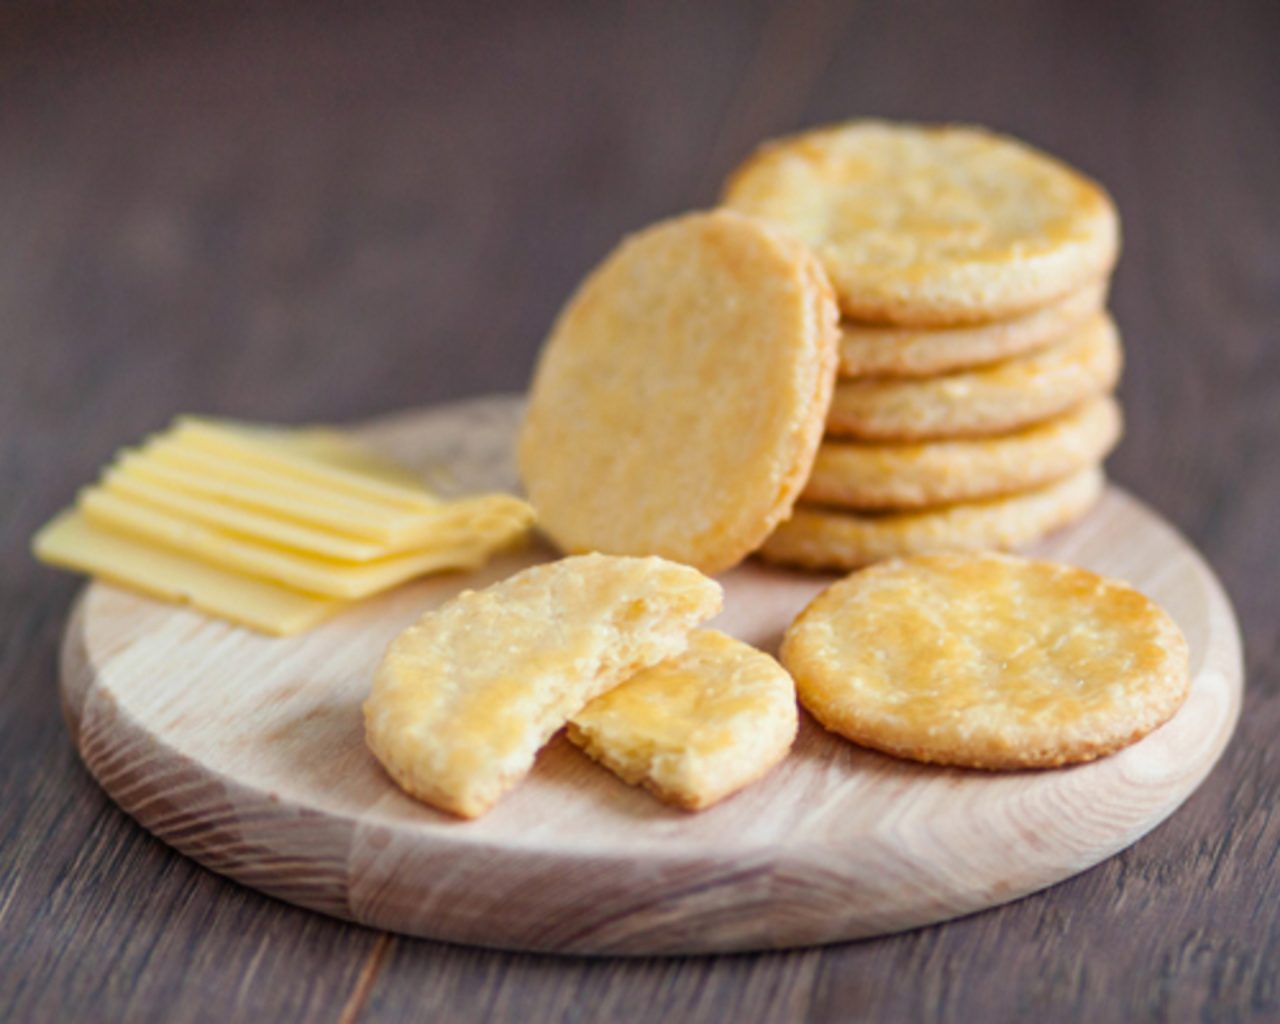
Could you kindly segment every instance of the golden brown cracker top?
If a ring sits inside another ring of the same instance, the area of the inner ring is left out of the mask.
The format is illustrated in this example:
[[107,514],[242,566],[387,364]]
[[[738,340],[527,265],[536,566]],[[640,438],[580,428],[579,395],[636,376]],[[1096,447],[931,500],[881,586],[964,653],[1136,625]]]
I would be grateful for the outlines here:
[[845,314],[858,319],[920,326],[965,323],[1015,315],[1062,296],[1109,272],[1117,256],[1119,231],[1115,208],[1102,187],[1055,159],[1013,139],[975,127],[855,121],[767,143],[731,175],[723,192],[726,206],[778,223],[813,248],[828,270]]
[[1135,740],[1170,717],[1184,700],[1189,686],[1188,650],[1182,633],[1164,609],[1128,585],[1073,566],[987,553],[920,556],[881,564],[847,577],[818,596],[787,630],[781,658],[794,675],[802,702],[825,726],[861,744],[925,761],[989,768],[1047,766],[1092,759]]

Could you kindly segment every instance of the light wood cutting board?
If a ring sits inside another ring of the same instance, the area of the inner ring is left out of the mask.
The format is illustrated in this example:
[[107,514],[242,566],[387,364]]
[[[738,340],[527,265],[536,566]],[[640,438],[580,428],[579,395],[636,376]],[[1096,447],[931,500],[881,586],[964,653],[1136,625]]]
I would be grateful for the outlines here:
[[[896,931],[981,910],[1055,883],[1126,847],[1165,818],[1195,789],[1221,754],[1238,716],[1243,685],[1239,635],[1232,609],[1215,577],[1188,543],[1151,511],[1113,486],[1090,518],[1037,549],[1042,554],[1125,578],[1169,608],[1190,640],[1194,681],[1190,697],[1176,718],[1138,744],[1094,764],[1058,771],[993,774],[921,766],[858,749],[804,719],[793,754],[765,780],[709,811],[689,816],[628,787],[558,738],[543,752],[531,776],[483,819],[465,824],[416,803],[393,786],[363,745],[360,705],[387,641],[424,611],[465,587],[479,587],[553,554],[541,547],[497,561],[478,574],[438,577],[363,603],[312,633],[290,639],[269,638],[102,584],[89,584],[76,604],[64,639],[61,692],[69,730],[85,764],[110,796],[148,830],[211,869],[283,900],[373,926],[451,941],[517,949],[603,954],[681,953],[772,948],[838,941]],[[398,416],[360,428],[368,441],[428,473],[437,484],[463,489],[515,487],[510,454],[519,401],[497,397]],[[728,602],[717,626],[772,652],[791,618],[832,579],[749,563],[723,576]]]

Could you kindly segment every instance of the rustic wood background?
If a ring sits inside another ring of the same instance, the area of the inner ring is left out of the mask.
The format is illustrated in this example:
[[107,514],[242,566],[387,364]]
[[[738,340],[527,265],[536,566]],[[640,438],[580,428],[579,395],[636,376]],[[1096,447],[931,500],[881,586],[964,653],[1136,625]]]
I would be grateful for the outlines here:
[[[48,3],[8,4],[0,15],[0,794],[0,1020],[790,1020],[1273,1020],[1280,1017],[1280,814],[1280,612],[1280,5],[1194,2],[773,3],[209,4]],[[802,125],[861,115],[985,121],[1039,142],[1101,177],[1119,200],[1127,236],[1113,304],[1128,345],[1128,439],[1111,464],[1115,478],[1163,511],[1203,549],[1233,594],[1245,630],[1249,690],[1240,732],[1221,765],[1178,815],[1132,849],[1085,876],[1001,910],[896,937],[823,950],[688,960],[602,961],[496,954],[383,935],[290,908],[207,873],[149,837],[105,799],[75,759],[55,702],[55,648],[77,582],[31,563],[27,538],[113,451],[187,409],[279,420],[342,419],[523,385],[543,331],[573,283],[622,233],[663,215],[712,202],[720,176],[759,138]]]

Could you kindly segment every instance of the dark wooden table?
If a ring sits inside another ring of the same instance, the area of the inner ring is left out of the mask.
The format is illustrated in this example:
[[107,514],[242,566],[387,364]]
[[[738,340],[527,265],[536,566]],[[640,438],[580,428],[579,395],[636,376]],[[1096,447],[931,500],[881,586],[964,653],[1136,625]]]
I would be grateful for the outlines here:
[[[763,1020],[1280,1020],[1280,812],[1280,536],[1280,5],[1065,2],[1060,3],[278,4],[262,11],[239,5],[17,4],[0,13],[0,914],[0,1020]],[[1086,875],[1002,909],[905,935],[820,950],[704,959],[618,961],[507,955],[393,937],[300,911],[229,883],[169,851],[110,804],[74,758],[55,700],[56,646],[77,581],[32,564],[27,539],[114,450],[188,409],[283,421],[338,420],[523,385],[547,323],[576,280],[621,234],[666,214],[712,203],[720,176],[759,138],[805,124],[866,115],[983,121],[1034,140],[1098,175],[1116,194],[1127,236],[1113,304],[1128,345],[1128,439],[1111,463],[1114,476],[1177,523],[1211,559],[1235,600],[1246,635],[1249,692],[1239,733],[1216,772],[1176,816],[1137,845]]]

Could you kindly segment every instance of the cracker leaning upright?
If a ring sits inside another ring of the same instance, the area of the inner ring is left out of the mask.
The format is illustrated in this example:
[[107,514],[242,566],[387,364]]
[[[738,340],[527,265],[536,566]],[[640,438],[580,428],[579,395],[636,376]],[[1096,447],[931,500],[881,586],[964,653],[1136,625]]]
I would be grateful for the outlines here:
[[367,744],[395,781],[416,798],[466,818],[481,815],[530,768],[540,747],[585,704],[638,671],[684,649],[690,629],[720,611],[721,587],[692,569],[656,558],[625,558],[589,555],[536,566],[478,592],[468,591],[429,613],[391,643],[364,707]]
[[1118,252],[1118,220],[1104,189],[1054,159],[1016,141],[973,127],[903,125],[861,120],[768,143],[731,175],[723,198],[728,207],[775,222],[812,247],[827,268],[845,314],[857,319],[917,326],[942,326],[1011,317],[1066,295],[1108,274]]
[[543,530],[564,550],[659,555],[714,572],[730,567],[754,550],[789,512],[808,475],[823,429],[836,368],[837,308],[821,266],[802,246],[752,219],[727,211],[686,215],[645,230],[625,241],[580,287],[554,326],[535,376],[519,447],[521,473]]

